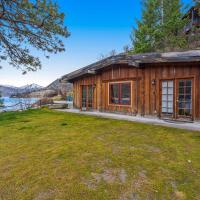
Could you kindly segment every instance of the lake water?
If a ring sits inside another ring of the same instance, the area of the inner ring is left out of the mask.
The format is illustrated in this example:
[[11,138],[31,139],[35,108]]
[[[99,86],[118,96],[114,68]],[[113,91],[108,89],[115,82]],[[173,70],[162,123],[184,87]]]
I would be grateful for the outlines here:
[[28,108],[31,105],[37,102],[40,99],[34,98],[15,98],[4,97],[0,98],[1,99],[3,100],[3,105],[5,106],[1,107],[0,106],[0,111],[14,111]]

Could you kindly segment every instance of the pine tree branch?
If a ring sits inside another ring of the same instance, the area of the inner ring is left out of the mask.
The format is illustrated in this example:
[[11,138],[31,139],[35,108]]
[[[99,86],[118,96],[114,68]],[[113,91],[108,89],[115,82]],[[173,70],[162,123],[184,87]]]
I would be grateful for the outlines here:
[[57,53],[65,50],[62,42],[58,37],[68,37],[69,33],[64,25],[64,15],[58,12],[57,4],[53,4],[50,0],[42,0],[38,1],[30,0],[0,0],[0,52],[2,55],[0,58],[0,62],[2,57],[8,57],[12,65],[24,71],[34,71],[42,66],[39,60],[31,55],[30,54],[28,49],[24,48],[24,44],[27,44],[45,52],[52,53]]

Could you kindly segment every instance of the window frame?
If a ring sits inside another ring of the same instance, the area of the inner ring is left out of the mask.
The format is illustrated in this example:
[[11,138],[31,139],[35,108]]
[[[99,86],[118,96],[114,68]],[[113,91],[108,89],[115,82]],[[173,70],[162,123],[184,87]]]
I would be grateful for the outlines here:
[[[124,106],[131,107],[132,105],[132,82],[130,81],[121,81],[117,82],[109,82],[108,87],[108,105],[115,106]],[[121,103],[122,95],[122,85],[124,84],[129,84],[130,88],[130,100],[126,103]],[[114,103],[112,102],[111,91],[111,86],[113,85],[118,85],[118,102],[120,103]]]

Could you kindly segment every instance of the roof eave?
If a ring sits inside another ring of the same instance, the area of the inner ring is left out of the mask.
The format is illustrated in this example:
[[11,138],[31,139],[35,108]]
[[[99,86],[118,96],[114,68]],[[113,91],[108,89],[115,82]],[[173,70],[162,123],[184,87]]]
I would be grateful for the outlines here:
[[143,66],[148,64],[165,63],[171,63],[192,62],[200,62],[200,50],[191,50],[189,51],[177,52],[157,53],[136,54],[134,55],[125,54],[121,54],[107,58],[75,71],[62,77],[61,79],[62,79],[69,82],[73,82],[74,80],[87,75],[94,75],[98,73],[102,70],[110,66],[115,65],[125,65],[138,68],[143,67]]

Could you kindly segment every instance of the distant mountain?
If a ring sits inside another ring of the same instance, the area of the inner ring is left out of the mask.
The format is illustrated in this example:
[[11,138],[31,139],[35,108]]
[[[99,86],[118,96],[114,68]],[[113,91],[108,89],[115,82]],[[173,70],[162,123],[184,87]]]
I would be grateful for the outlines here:
[[[72,93],[72,84],[70,83],[64,83],[60,82],[60,79],[56,79],[56,80],[52,82],[52,83],[45,87],[42,87],[35,84],[23,86],[16,89],[20,89],[20,92],[15,93],[14,91],[15,96],[22,98],[46,98],[58,96],[62,96],[64,98]],[[1,88],[0,90],[1,92]]]
[[29,84],[31,85],[27,85],[20,87],[18,87],[6,85],[0,85],[0,94],[3,96],[7,96],[9,97],[14,95],[18,95],[24,93],[28,93],[37,91],[42,89],[43,87],[36,84]]
[[61,83],[59,79],[57,79],[54,81],[46,87],[43,88],[37,91],[23,94],[25,98],[26,97],[31,97],[42,98],[58,96],[60,95],[61,96],[64,98],[70,93],[72,92],[72,84],[70,83]]
[[29,84],[31,85],[27,85],[20,87],[19,87],[21,91],[22,89],[22,93],[27,92],[32,92],[37,91],[43,89],[43,87],[39,85],[35,84]]
[[11,97],[9,96],[25,97],[32,97],[41,98],[58,96],[59,95],[65,97],[67,94],[72,93],[72,84],[70,83],[63,83],[58,79],[57,79],[54,81],[46,87],[42,87],[42,86],[36,84],[32,84],[19,87],[16,87],[8,85],[0,85],[0,93],[2,96],[6,96]]
[[18,92],[18,88],[16,87],[6,85],[4,86],[5,85],[0,85],[0,92],[1,96],[10,96]]

